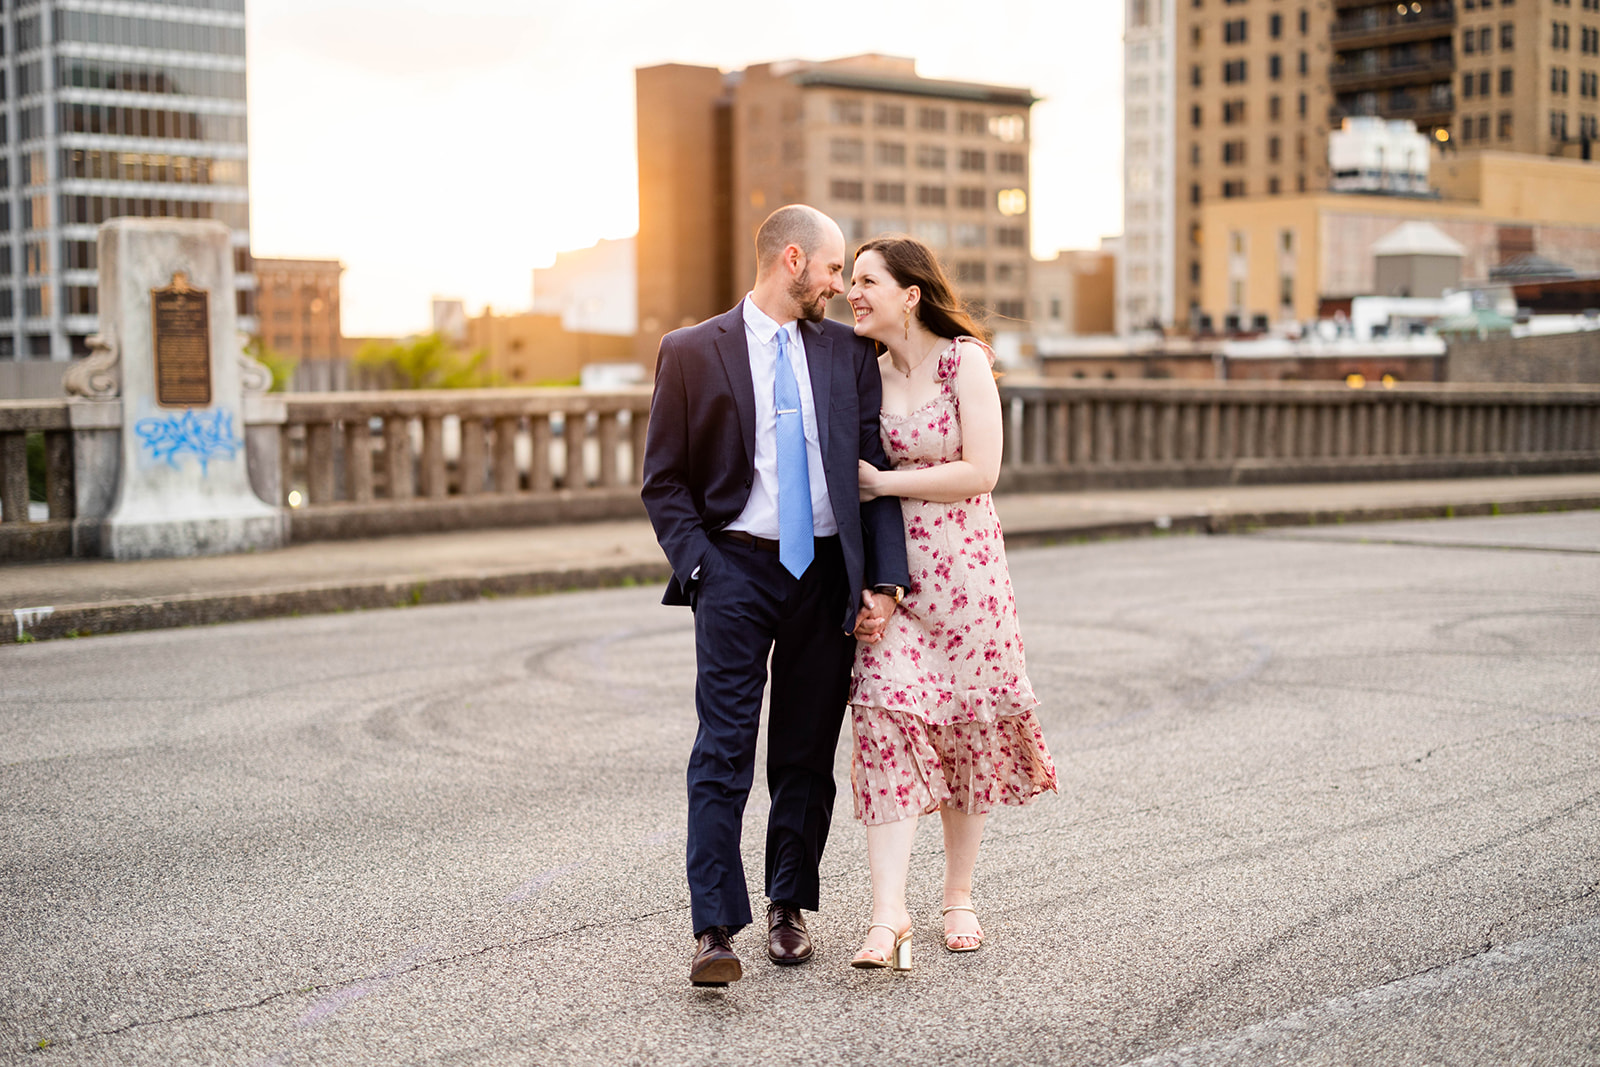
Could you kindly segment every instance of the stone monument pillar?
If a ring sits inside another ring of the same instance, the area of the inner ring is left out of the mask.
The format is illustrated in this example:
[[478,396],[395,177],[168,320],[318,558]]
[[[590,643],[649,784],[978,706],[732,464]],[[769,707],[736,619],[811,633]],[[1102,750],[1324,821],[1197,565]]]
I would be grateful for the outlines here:
[[98,239],[100,344],[114,352],[122,398],[120,468],[115,500],[101,527],[101,554],[119,559],[189,556],[275,548],[287,542],[287,512],[262,501],[252,490],[247,464],[242,353],[236,323],[233,259],[229,228],[215,221],[117,217],[101,226]]

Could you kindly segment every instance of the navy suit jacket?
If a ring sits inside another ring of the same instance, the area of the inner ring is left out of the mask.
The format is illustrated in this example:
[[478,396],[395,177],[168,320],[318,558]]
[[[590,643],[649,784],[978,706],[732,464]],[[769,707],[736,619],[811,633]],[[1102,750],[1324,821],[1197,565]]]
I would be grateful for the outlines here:
[[[742,303],[725,314],[665,335],[659,350],[643,468],[642,499],[673,571],[662,603],[688,604],[694,574],[710,545],[710,536],[738,518],[746,505],[754,477],[755,403]],[[862,589],[878,584],[910,585],[900,499],[891,496],[859,503],[858,458],[885,470],[889,465],[880,440],[881,380],[874,347],[841,323],[825,320],[821,323],[801,322],[826,481],[850,584],[849,606],[841,621],[845,633],[853,630]]]

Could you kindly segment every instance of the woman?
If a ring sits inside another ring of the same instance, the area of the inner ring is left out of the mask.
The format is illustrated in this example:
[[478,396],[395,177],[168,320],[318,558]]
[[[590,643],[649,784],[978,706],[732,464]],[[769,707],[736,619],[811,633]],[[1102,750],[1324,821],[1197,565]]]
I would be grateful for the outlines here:
[[909,237],[887,236],[868,241],[856,254],[850,293],[856,332],[879,343],[883,388],[881,435],[894,469],[882,472],[863,462],[859,473],[862,500],[888,495],[902,498],[912,585],[881,633],[860,632],[850,697],[855,745],[851,771],[856,815],[865,822],[873,893],[872,921],[855,967],[910,969],[910,921],[904,895],[917,817],[938,810],[943,826],[946,859],[943,898],[945,946],[953,952],[975,951],[985,936],[972,903],[972,876],[986,816],[996,804],[1023,804],[1056,785],[1055,771],[1036,718],[1000,529],[989,495],[998,477],[1002,443],[1001,406],[991,356],[930,248]]

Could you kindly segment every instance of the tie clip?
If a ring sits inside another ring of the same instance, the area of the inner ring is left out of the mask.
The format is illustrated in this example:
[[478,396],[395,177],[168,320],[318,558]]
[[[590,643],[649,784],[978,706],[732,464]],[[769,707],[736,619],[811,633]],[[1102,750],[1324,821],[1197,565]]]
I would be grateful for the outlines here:
[[775,413],[779,415],[788,414],[794,414],[799,413],[799,409],[777,409]]

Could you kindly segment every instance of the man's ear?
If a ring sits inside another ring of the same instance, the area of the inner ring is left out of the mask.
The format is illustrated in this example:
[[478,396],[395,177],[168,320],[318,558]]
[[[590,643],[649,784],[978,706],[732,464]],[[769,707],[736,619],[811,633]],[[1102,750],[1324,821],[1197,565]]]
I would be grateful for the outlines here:
[[784,248],[783,261],[792,274],[798,274],[803,270],[806,258],[802,250],[797,245],[791,244]]

